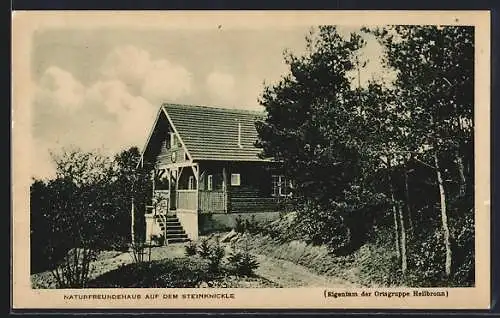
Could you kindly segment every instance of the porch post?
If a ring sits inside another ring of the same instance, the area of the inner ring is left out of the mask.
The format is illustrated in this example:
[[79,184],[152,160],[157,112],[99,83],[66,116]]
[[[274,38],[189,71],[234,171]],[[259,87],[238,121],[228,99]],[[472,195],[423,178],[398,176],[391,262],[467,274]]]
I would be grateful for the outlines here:
[[180,176],[182,172],[182,167],[180,170],[179,167],[176,167],[176,192],[175,196],[176,200],[176,209],[178,209],[179,205],[179,197],[178,193],[179,183]]
[[222,169],[223,179],[222,185],[223,193],[223,199],[224,213],[227,213],[228,211],[228,203],[227,178],[227,173],[225,165]]
[[193,164],[192,168],[196,182],[196,207],[197,213],[200,207],[199,196],[199,183],[200,185],[199,167],[197,164]]
[[171,201],[172,195],[172,170],[171,168],[167,168],[168,178],[168,188],[169,192],[168,195],[168,209],[167,214],[169,213],[172,208],[172,199]]
[[156,173],[156,169],[157,168],[153,167],[152,174],[152,199],[153,213],[156,214],[156,210],[155,193],[155,185]]

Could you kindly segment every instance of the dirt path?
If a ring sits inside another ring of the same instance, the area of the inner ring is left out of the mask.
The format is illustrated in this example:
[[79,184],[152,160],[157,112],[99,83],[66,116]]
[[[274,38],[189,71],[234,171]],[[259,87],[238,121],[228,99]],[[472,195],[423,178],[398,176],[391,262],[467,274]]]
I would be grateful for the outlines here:
[[[313,272],[306,267],[292,262],[262,254],[252,253],[250,254],[254,255],[259,263],[259,267],[254,272],[259,276],[275,283],[284,288],[305,287],[332,287],[339,288],[360,287],[352,283],[342,279],[330,276],[319,275]],[[226,255],[229,255],[233,250],[229,243],[224,243],[226,251]]]
[[[255,272],[259,276],[277,284],[281,287],[338,287],[356,287],[358,286],[344,280],[329,276],[324,276],[313,273],[306,267],[291,262],[260,254],[255,254],[256,258],[259,263],[259,267]],[[133,259],[131,253],[109,252],[105,252],[106,254],[92,264],[94,269],[89,275],[91,279],[124,265],[132,263]],[[156,247],[151,250],[151,260],[157,260],[184,256],[184,244],[176,244],[165,247]],[[38,288],[55,288],[55,283],[49,271],[32,275],[33,287]],[[231,250],[230,247],[226,245],[227,256]]]
[[256,272],[256,274],[260,276],[276,283],[283,287],[334,287],[338,288],[351,287],[358,287],[354,284],[341,279],[329,276],[324,276],[313,273],[307,268],[303,266],[295,264],[291,262],[274,258],[259,254],[256,255],[256,257],[260,265]]

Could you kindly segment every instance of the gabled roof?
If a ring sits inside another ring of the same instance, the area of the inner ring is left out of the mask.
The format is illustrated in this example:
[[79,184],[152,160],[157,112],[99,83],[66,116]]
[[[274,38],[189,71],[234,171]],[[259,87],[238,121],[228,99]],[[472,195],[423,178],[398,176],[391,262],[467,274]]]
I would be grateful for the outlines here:
[[[217,160],[240,161],[265,161],[257,156],[261,151],[254,145],[258,138],[258,136],[255,126],[255,120],[264,116],[264,113],[260,112],[200,106],[172,104],[163,104],[162,107],[166,113],[169,120],[175,128],[193,160]],[[241,130],[241,148],[238,144],[238,123],[240,124]]]

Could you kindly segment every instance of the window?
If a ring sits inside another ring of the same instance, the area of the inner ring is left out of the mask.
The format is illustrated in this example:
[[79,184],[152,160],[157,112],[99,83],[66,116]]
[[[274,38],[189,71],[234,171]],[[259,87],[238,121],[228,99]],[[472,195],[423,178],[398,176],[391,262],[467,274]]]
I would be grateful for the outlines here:
[[156,174],[155,185],[155,190],[168,190],[169,188],[169,179],[165,169],[159,169]]
[[241,182],[240,178],[240,174],[238,173],[239,174],[234,173],[236,174],[231,174],[231,186],[240,186]]
[[188,189],[190,190],[194,190],[195,188],[194,176],[189,176],[188,183]]
[[208,191],[212,191],[213,189],[213,175],[208,175],[207,178],[207,189]]
[[272,175],[272,196],[278,197],[283,196],[287,196],[289,192],[288,186],[289,184],[286,179],[284,175]]
[[170,133],[170,148],[174,149],[177,148],[179,143],[178,138],[177,138],[175,133]]

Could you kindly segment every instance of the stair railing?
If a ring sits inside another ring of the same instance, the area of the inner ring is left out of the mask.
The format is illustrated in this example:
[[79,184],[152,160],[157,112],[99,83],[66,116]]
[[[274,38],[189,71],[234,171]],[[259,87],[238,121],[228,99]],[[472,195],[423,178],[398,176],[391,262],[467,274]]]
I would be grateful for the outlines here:
[[[157,215],[161,222],[163,222],[164,226],[164,230],[163,228],[164,234],[164,245],[166,245],[168,244],[167,235],[167,219],[165,214],[159,213]],[[157,221],[158,223],[158,220]]]

